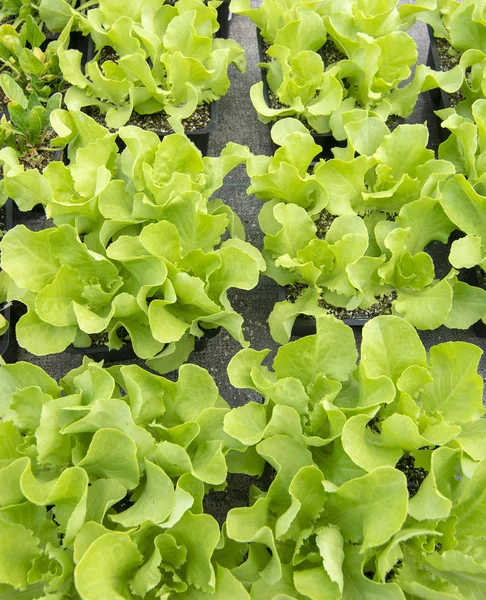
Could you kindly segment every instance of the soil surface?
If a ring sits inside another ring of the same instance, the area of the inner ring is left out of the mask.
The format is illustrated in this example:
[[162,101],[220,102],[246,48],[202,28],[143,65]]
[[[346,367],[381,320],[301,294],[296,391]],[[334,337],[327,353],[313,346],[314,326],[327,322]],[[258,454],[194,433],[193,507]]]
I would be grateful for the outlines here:
[[332,39],[328,39],[322,48],[321,47],[320,53],[324,61],[325,67],[326,69],[330,66],[342,60],[347,60],[348,58],[336,45]]
[[[345,308],[333,306],[321,298],[318,303],[320,307],[325,309],[337,318],[342,320],[349,319],[369,319],[381,315],[387,315],[391,314],[392,303],[396,298],[396,292],[394,291],[389,294],[376,298],[377,302],[366,309],[359,308],[352,310],[346,310]],[[291,302],[295,302],[308,286],[304,284],[297,283],[285,287],[286,293],[286,299]],[[300,315],[304,318],[313,318],[306,315]]]
[[117,62],[120,58],[118,53],[110,46],[106,46],[101,49],[97,62],[101,66],[104,62],[109,61]]
[[[435,38],[438,53],[440,61],[440,70],[445,72],[451,70],[460,63],[461,53],[455,50],[445,38]],[[458,91],[450,94],[448,94],[451,108],[453,108],[458,104],[465,99],[464,95],[459,89]]]
[[[161,112],[148,115],[140,115],[134,112],[126,124],[140,127],[146,130],[156,132],[173,132],[168,122],[168,114]],[[208,126],[211,120],[211,111],[210,104],[203,104],[198,106],[194,114],[187,118],[182,120],[182,124],[186,132],[192,132],[201,130]],[[87,107],[83,110],[102,126],[106,127],[105,117],[100,112],[98,107]]]
[[420,486],[428,474],[426,470],[421,467],[415,467],[415,458],[408,454],[404,454],[395,466],[395,468],[403,472],[406,477],[409,496],[411,498],[416,495]]

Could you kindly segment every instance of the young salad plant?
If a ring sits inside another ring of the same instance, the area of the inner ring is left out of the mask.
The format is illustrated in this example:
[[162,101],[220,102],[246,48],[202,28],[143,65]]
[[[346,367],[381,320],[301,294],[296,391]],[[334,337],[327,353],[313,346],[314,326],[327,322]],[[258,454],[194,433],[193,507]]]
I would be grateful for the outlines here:
[[4,172],[11,169],[18,171],[18,166],[21,161],[27,168],[36,168],[43,169],[54,156],[56,149],[49,146],[53,131],[50,124],[50,114],[61,107],[62,96],[58,93],[53,95],[48,101],[46,107],[42,104],[36,94],[31,94],[27,100],[20,87],[15,95],[21,102],[9,102],[8,111],[9,116],[3,115],[0,121],[0,162],[3,163]]
[[0,9],[0,23],[7,22],[16,28],[22,23],[23,23],[30,17],[38,21],[38,8],[36,4],[30,0],[3,0]]
[[432,0],[418,18],[429,24],[432,28],[437,41],[440,57],[445,71],[451,64],[459,64],[463,71],[464,77],[458,96],[455,100],[457,112],[471,119],[471,111],[474,101],[486,97],[486,20],[484,16],[486,8],[486,2],[482,0]]
[[218,522],[203,510],[204,495],[211,489],[225,489],[228,452],[238,453],[243,445],[223,432],[223,419],[230,410],[209,373],[198,366],[184,364],[175,383],[134,365],[117,366],[107,369],[85,357],[83,364],[57,383],[40,368],[25,362],[0,366],[0,479],[2,492],[0,500],[0,537],[4,554],[0,571],[0,591],[7,597],[21,596],[87,600],[210,597],[241,597],[245,590],[225,566],[211,562],[221,540]]
[[[281,25],[276,34],[267,34],[273,40],[267,54],[275,60],[259,65],[267,70],[267,83],[276,101],[268,105],[264,93],[263,81],[251,88],[251,99],[260,119],[267,123],[286,116],[296,116],[306,122],[319,134],[331,132],[338,141],[346,138],[343,127],[348,111],[358,108],[385,121],[392,117],[408,117],[412,112],[420,93],[438,87],[448,92],[457,91],[464,75],[460,66],[448,72],[435,72],[424,65],[417,66],[411,82],[401,86],[410,76],[417,60],[416,42],[403,29],[409,26],[413,15],[409,12],[401,13],[397,7],[398,0],[387,2],[364,3],[357,0],[348,0],[343,2],[297,3],[297,7],[286,16],[294,21],[265,21],[270,4],[264,8],[241,10],[258,24],[266,23],[267,29]],[[307,17],[309,13],[320,26],[311,27],[308,37]],[[263,13],[260,19],[257,15],[260,9]]]
[[231,143],[215,158],[206,157],[182,134],[173,134],[160,141],[155,134],[133,127],[122,128],[118,133],[127,147],[119,156],[115,136],[82,113],[55,111],[51,117],[57,131],[72,140],[68,152],[71,163],[52,162],[41,175],[38,171],[6,173],[5,189],[23,210],[42,201],[46,205],[46,213],[58,226],[35,233],[20,225],[9,232],[1,243],[2,267],[11,279],[7,298],[25,303],[28,312],[17,323],[17,338],[21,346],[38,355],[61,352],[70,344],[80,347],[90,347],[93,335],[115,350],[130,340],[136,353],[158,372],[167,372],[185,361],[194,347],[194,338],[202,336],[205,328],[223,327],[243,345],[242,317],[232,309],[226,293],[230,288],[251,289],[258,283],[259,271],[266,268],[259,251],[244,240],[244,229],[238,217],[220,199],[209,199],[222,184],[225,174],[248,158],[248,148]]
[[[442,126],[450,130],[452,135],[439,146],[439,155],[454,163],[457,174],[452,178],[441,185],[440,189],[442,206],[451,221],[465,235],[452,243],[449,260],[455,268],[472,268],[478,266],[484,280],[486,269],[486,99],[476,100],[472,107],[472,121],[461,116],[452,109],[441,111],[444,119]],[[480,317],[486,322],[486,307]]]
[[163,1],[145,3],[137,23],[137,12],[120,13],[107,2],[100,2],[100,8],[89,11],[87,21],[98,51],[109,46],[120,58],[111,58],[100,64],[100,52],[81,71],[81,53],[62,46],[59,50],[60,63],[65,77],[72,85],[65,97],[66,106],[75,110],[93,107],[106,117],[106,124],[115,129],[125,125],[132,115],[154,115],[158,113],[169,120],[158,127],[160,131],[174,130],[181,131],[180,121],[193,115],[198,106],[218,100],[229,88],[228,68],[232,63],[243,73],[245,69],[244,51],[234,40],[214,38],[213,34],[218,28],[216,7],[220,4],[212,0],[206,4],[203,0],[180,0],[174,5],[166,5]]
[[280,347],[270,370],[261,364],[270,351],[242,350],[231,360],[228,371],[233,386],[255,390],[263,396],[263,404],[252,401],[224,416],[224,432],[247,447],[239,464],[251,470],[266,463],[274,473],[268,490],[253,489],[249,507],[230,509],[225,523],[226,545],[224,549],[225,564],[244,585],[252,598],[318,600],[445,598],[464,600],[481,597],[486,583],[486,557],[484,493],[486,482],[486,423],[482,401],[483,381],[477,370],[481,349],[464,342],[442,343],[426,352],[413,326],[395,316],[376,317],[363,328],[359,366],[353,331],[330,315],[317,319],[317,333]]
[[450,233],[456,228],[442,208],[438,184],[454,174],[454,165],[445,160],[435,160],[433,151],[426,149],[428,129],[421,125],[402,125],[390,133],[379,118],[366,118],[346,124],[349,139],[347,148],[334,150],[336,158],[318,162],[309,173],[312,160],[321,151],[305,127],[296,119],[284,119],[272,128],[273,141],[280,146],[273,157],[251,156],[246,165],[251,182],[248,192],[265,201],[259,217],[260,227],[265,235],[263,254],[267,264],[266,274],[282,285],[303,291],[299,297],[277,303],[269,319],[272,336],[279,344],[288,341],[293,323],[299,314],[318,316],[330,310],[368,310],[389,297],[393,313],[402,316],[419,329],[434,329],[444,324],[453,328],[467,328],[484,315],[486,292],[458,280],[458,272],[453,269],[442,279],[436,279],[433,260],[425,249],[431,241],[447,242]]
[[[67,85],[62,75],[57,54],[57,47],[64,42],[64,38],[49,44],[45,50],[41,50],[40,46],[45,41],[45,37],[38,25],[30,18],[19,33],[10,25],[0,25],[0,85],[7,99],[20,102],[18,95],[35,93],[43,102],[47,102],[54,93],[64,91]],[[68,39],[68,32],[65,33]],[[66,44],[70,41],[67,39]]]

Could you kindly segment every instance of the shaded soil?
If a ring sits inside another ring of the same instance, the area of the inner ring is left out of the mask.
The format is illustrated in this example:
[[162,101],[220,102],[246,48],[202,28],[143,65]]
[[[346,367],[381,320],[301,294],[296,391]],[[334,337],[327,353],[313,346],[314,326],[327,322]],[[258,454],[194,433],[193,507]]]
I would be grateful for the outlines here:
[[2,88],[0,88],[0,112],[1,112],[5,111],[10,100],[4,93]]
[[421,467],[415,467],[415,458],[405,453],[394,467],[405,474],[406,477],[409,496],[411,498],[416,495],[420,486],[428,474],[426,470]]
[[[376,316],[391,314],[392,303],[396,298],[396,292],[394,291],[389,294],[382,297],[376,297],[377,302],[366,309],[359,308],[352,310],[346,310],[345,308],[333,306],[321,298],[318,303],[320,307],[326,310],[337,318],[342,320],[347,319],[370,319]],[[295,302],[308,286],[304,284],[297,283],[285,287],[286,293],[286,299],[291,302]],[[300,315],[304,318],[313,318],[306,315]]]
[[346,60],[349,58],[342,52],[341,52],[332,39],[328,39],[320,51],[322,57],[326,68],[342,60]]
[[[451,70],[460,63],[461,53],[455,50],[445,38],[435,38],[438,53],[440,61],[440,70],[445,72]],[[458,91],[450,94],[448,94],[451,108],[453,108],[458,104],[465,99],[464,95],[459,89]]]
[[[149,131],[158,132],[173,132],[168,122],[168,114],[161,112],[150,115],[141,115],[133,113],[126,125],[133,125]],[[211,120],[211,113],[210,104],[199,105],[194,113],[186,119],[182,120],[182,124],[186,132],[193,132],[203,129],[208,126]],[[87,107],[83,110],[101,125],[106,127],[105,117],[102,115],[97,107]]]
[[441,63],[440,68],[441,71],[448,71],[452,69],[460,63],[461,53],[457,52],[450,44],[445,38],[435,38],[437,49]]
[[107,346],[108,342],[108,333],[106,332],[102,332],[100,333],[94,334],[90,334],[89,336],[91,340],[91,347],[102,347]]
[[120,58],[117,52],[113,48],[109,46],[104,46],[101,50],[97,61],[100,66],[105,62],[111,60],[109,61],[117,62]]

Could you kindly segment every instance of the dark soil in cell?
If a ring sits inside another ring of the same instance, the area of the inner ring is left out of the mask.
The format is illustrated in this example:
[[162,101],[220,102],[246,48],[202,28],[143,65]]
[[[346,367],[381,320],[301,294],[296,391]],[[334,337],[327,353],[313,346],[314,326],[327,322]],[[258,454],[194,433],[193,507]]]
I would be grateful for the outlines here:
[[97,60],[98,64],[101,66],[104,62],[109,61],[117,62],[120,58],[117,52],[113,48],[109,46],[104,46],[101,50]]
[[324,61],[324,64],[326,69],[330,66],[342,60],[347,60],[348,58],[336,45],[333,40],[328,39],[320,51],[320,53]]
[[[162,112],[149,115],[141,115],[133,113],[126,125],[133,125],[149,131],[158,132],[173,132],[168,122],[168,115]],[[198,106],[194,114],[187,118],[182,120],[182,124],[186,132],[198,131],[208,126],[211,120],[211,112],[209,103]],[[97,107],[87,107],[83,110],[105,128],[106,126],[105,117],[102,115]]]
[[415,458],[408,454],[404,454],[395,466],[395,468],[403,472],[406,477],[409,496],[411,498],[416,495],[420,486],[428,474],[426,470],[421,467],[415,467]]
[[[366,309],[359,308],[352,310],[347,310],[344,308],[331,305],[321,298],[319,301],[319,306],[325,309],[334,316],[339,319],[370,319],[376,316],[383,315],[387,315],[391,314],[391,309],[392,303],[396,298],[396,292],[394,291],[389,294],[382,297],[376,298],[377,302]],[[286,299],[291,302],[295,302],[308,286],[304,284],[297,283],[292,285],[286,286]],[[300,315],[304,318],[314,318],[304,315]]]
[[[459,64],[461,56],[461,53],[455,50],[445,38],[435,38],[436,46],[440,61],[440,71],[449,71]],[[465,99],[464,95],[459,89],[458,91],[450,94],[448,94],[450,105],[453,109],[458,104]]]
[[331,226],[333,222],[337,217],[331,214],[326,210],[324,210],[319,213],[318,218],[315,222],[315,225],[317,229],[316,236],[320,239],[324,239]]
[[5,111],[10,100],[4,93],[2,88],[0,88],[0,112],[1,112]]
[[91,343],[91,347],[103,347],[107,345],[108,343],[108,333],[106,332],[103,332],[95,334],[90,334]]
[[445,38],[435,38],[438,53],[440,58],[442,71],[448,71],[452,69],[458,65],[461,57],[461,53],[457,52],[450,44]]
[[112,506],[116,513],[120,513],[130,508],[133,504],[131,500],[131,492],[127,492],[127,495],[121,500],[116,503]]

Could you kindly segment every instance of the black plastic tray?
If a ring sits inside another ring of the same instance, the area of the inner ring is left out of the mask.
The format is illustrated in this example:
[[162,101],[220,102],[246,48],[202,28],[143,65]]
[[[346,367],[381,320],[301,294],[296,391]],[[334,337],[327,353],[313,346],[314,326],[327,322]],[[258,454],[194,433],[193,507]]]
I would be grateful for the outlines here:
[[220,28],[216,33],[216,37],[228,39],[229,35],[230,19],[230,15],[229,6],[230,0],[222,0],[222,3],[217,9],[218,16],[217,17]]
[[[217,122],[217,102],[212,102],[210,105],[210,121],[207,126],[199,130],[186,132],[186,136],[193,142],[203,155],[207,155],[208,150],[210,133],[215,129]],[[86,54],[82,49],[83,55],[83,59],[87,62],[93,59],[96,53],[93,41],[91,37],[87,37],[80,44],[86,43]],[[156,131],[156,133],[160,139],[163,139],[164,137],[173,133],[172,131]],[[125,146],[124,142],[118,137],[117,143],[120,150],[123,150]]]
[[[473,269],[471,269],[471,274],[470,281],[471,285],[474,285],[486,291],[486,285],[484,279],[484,272],[478,265]],[[486,324],[481,320],[474,324],[474,329],[477,336],[486,338]]]
[[[17,346],[14,329],[14,312],[9,305],[1,311],[9,323],[9,327],[5,333],[0,338],[0,355],[7,363],[15,362]],[[4,213],[5,229],[7,231],[13,227],[13,214],[12,201],[8,200],[2,209]]]
[[[436,71],[442,71],[442,65],[438,51],[436,40],[432,27],[427,25],[430,43],[427,61],[427,66]],[[439,88],[429,90],[430,97],[437,110],[439,110],[451,107],[450,96],[443,90]],[[450,134],[449,130],[441,126],[442,120],[438,119],[438,123],[439,137],[441,142],[446,140]]]
[[[118,350],[109,350],[106,346],[102,346],[82,348],[78,348],[71,345],[65,351],[72,354],[87,356],[97,361],[104,360],[108,362],[116,362],[126,360],[131,360],[137,358],[132,345],[130,344],[126,344]],[[195,340],[195,346],[194,351],[197,352],[204,350],[206,348],[208,340],[216,336],[220,332],[221,327],[213,329],[206,329],[203,337]]]
[[[333,147],[345,147],[348,141],[344,140],[336,140],[331,132],[322,134],[312,132],[312,136],[316,144],[320,145],[322,149],[321,153],[314,159],[317,161],[322,158],[333,158],[333,155],[331,151]],[[262,82],[263,80],[263,89],[264,99],[269,107],[269,88],[266,75],[267,75],[267,71],[262,67],[260,67]],[[257,40],[260,62],[265,62],[265,54],[263,46],[263,39],[258,29],[257,30]],[[272,141],[272,144],[274,152],[279,147]],[[268,123],[270,131],[275,122],[276,121]]]
[[[316,322],[315,317],[299,315],[296,319],[293,326],[291,334],[294,337],[303,337],[308,335],[312,335],[316,333]],[[348,326],[356,328],[362,328],[372,318],[366,317],[362,318],[350,318],[340,319]],[[286,300],[286,290],[284,286],[279,286],[278,291],[278,301]]]

